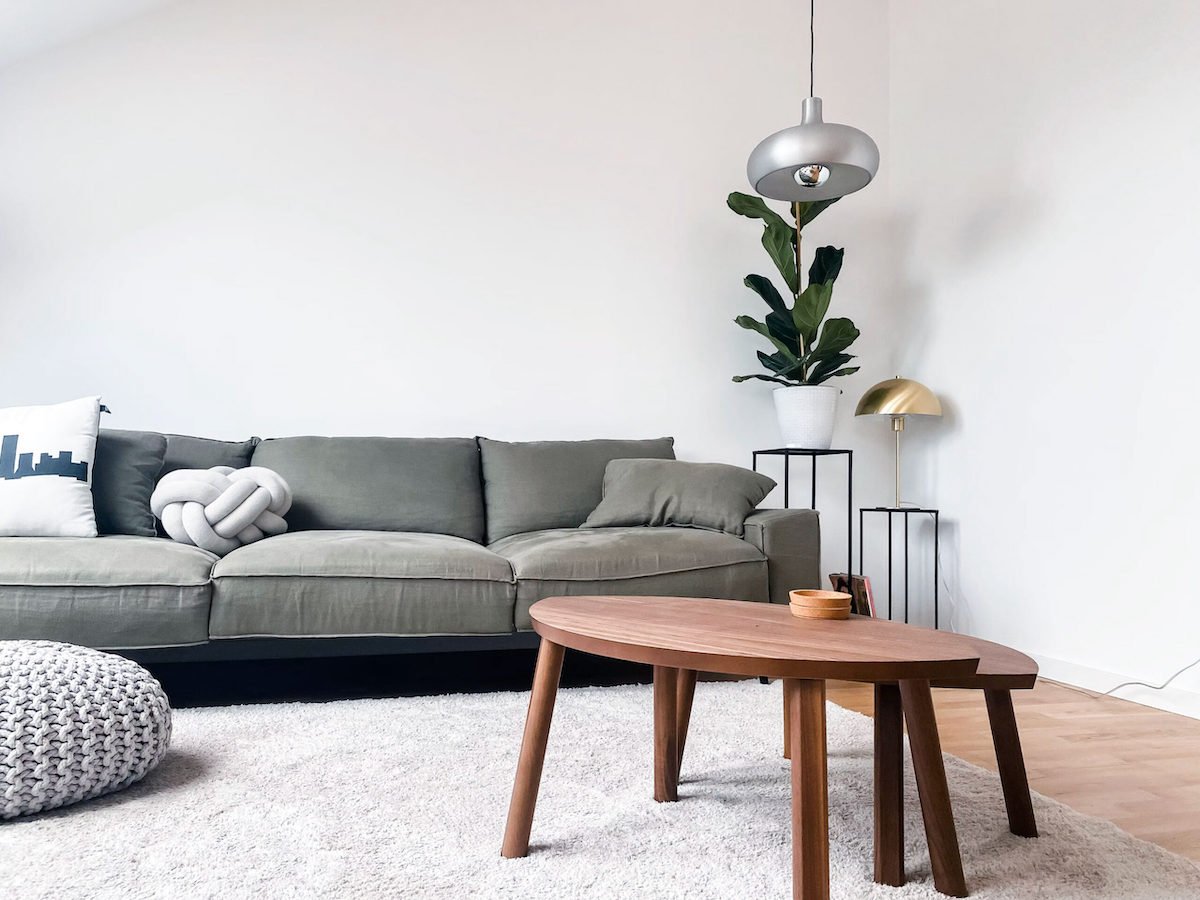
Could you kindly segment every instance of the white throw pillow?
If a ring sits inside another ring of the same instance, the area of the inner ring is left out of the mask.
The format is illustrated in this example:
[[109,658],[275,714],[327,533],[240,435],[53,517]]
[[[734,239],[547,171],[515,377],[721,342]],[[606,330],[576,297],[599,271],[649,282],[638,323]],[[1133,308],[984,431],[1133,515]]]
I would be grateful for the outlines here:
[[287,524],[283,517],[292,505],[292,492],[286,481],[271,469],[254,466],[236,469],[224,465],[207,469],[182,469],[173,471],[162,477],[150,498],[151,509],[171,538],[182,543],[194,545],[222,556],[246,544],[287,532]]
[[60,404],[0,409],[0,536],[96,537],[97,533],[91,489],[91,482],[100,413],[100,397],[89,397]]

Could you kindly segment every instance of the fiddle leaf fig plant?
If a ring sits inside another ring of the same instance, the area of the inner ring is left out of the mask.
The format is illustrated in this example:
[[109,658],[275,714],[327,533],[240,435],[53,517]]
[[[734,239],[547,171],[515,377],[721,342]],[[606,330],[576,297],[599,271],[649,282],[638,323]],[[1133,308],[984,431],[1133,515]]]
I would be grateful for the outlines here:
[[846,351],[861,334],[849,318],[827,318],[834,284],[842,267],[844,250],[830,246],[819,247],[809,268],[807,286],[800,285],[802,228],[837,200],[793,204],[791,212],[795,225],[771,209],[760,197],[734,192],[727,198],[728,207],[736,214],[763,221],[762,245],[773,262],[790,296],[790,305],[768,277],[756,274],[747,275],[743,283],[762,299],[770,310],[761,321],[746,315],[736,317],[735,323],[766,338],[774,348],[774,353],[757,352],[758,359],[769,374],[758,373],[735,376],[732,381],[763,380],[787,386],[820,384],[831,378],[853,374],[859,367],[846,365],[856,358]]

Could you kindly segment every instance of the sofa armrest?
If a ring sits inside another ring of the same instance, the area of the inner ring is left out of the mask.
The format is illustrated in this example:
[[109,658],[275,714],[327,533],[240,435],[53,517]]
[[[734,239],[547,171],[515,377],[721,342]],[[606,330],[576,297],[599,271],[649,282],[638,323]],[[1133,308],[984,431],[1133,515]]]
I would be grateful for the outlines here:
[[744,539],[752,544],[767,557],[770,601],[774,603],[789,603],[789,590],[820,588],[820,543],[819,512],[809,509],[761,509],[753,512],[745,521]]

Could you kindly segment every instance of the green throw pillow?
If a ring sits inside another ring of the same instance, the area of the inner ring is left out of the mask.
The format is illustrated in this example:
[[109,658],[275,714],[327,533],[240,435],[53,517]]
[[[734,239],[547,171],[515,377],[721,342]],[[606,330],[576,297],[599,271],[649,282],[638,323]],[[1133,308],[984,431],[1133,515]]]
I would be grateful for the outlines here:
[[99,534],[121,534],[153,537],[156,533],[156,524],[149,502],[164,460],[168,440],[161,434],[151,432],[102,429],[98,433],[92,482],[93,505]]
[[588,528],[623,526],[688,526],[724,532],[740,536],[744,533],[744,520],[775,486],[776,482],[765,475],[732,465],[651,459],[615,459],[607,464],[603,484],[603,499],[581,527]]

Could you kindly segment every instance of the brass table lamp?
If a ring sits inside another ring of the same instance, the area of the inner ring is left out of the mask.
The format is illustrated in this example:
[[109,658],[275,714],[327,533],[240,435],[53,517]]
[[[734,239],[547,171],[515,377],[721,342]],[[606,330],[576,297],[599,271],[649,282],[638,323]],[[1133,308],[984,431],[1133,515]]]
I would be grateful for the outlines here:
[[890,415],[895,438],[895,508],[901,508],[901,435],[904,430],[906,417],[910,415],[942,416],[942,408],[937,396],[927,387],[916,381],[898,377],[878,383],[867,390],[858,403],[855,415]]

